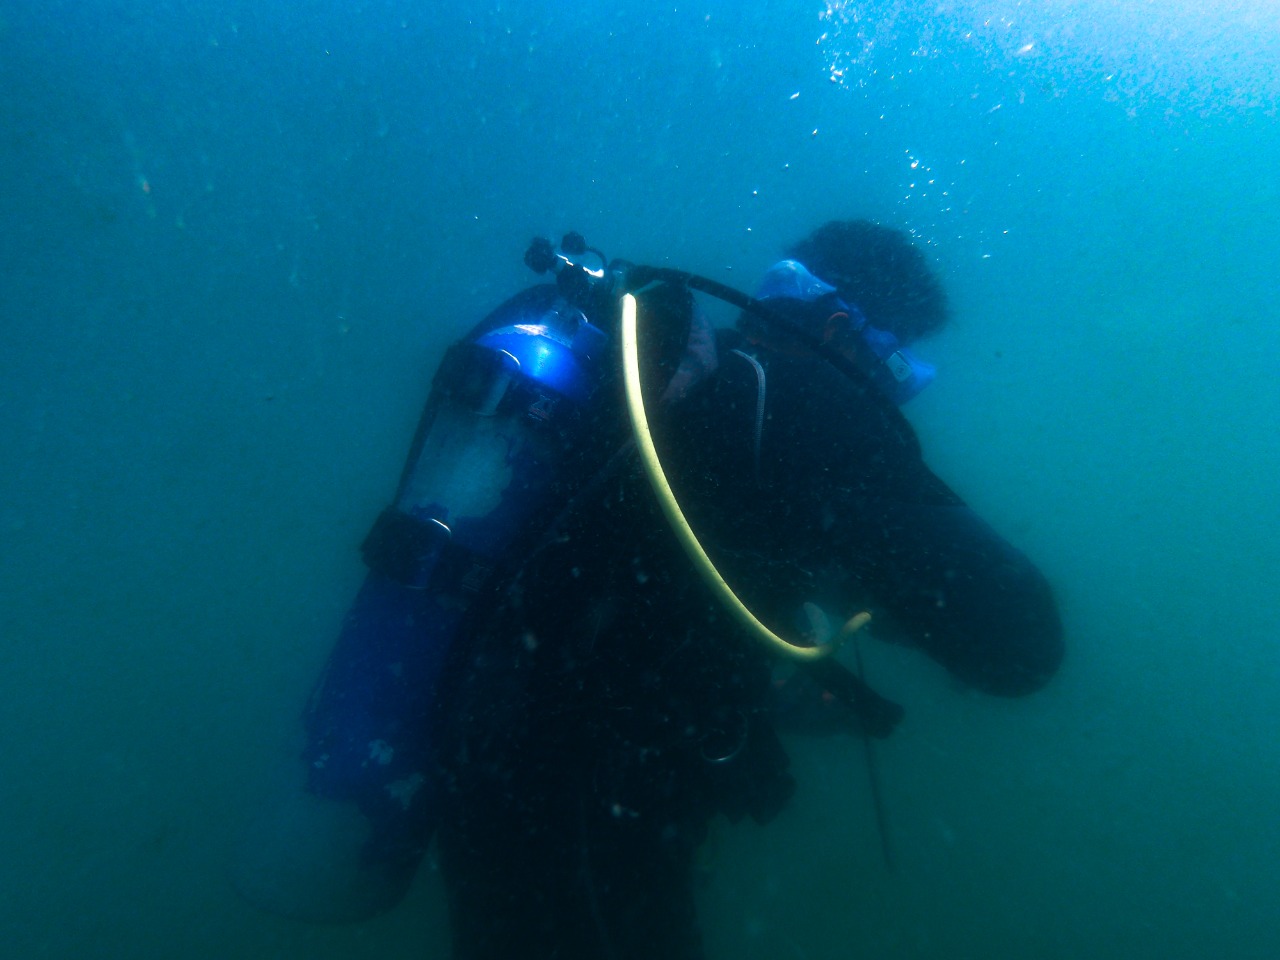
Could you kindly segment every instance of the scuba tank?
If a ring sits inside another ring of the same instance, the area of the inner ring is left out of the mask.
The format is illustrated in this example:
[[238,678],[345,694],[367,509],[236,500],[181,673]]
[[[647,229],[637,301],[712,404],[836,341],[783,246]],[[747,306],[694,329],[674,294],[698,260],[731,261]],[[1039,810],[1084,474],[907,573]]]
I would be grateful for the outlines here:
[[585,411],[600,380],[609,338],[592,317],[608,298],[595,296],[594,286],[606,279],[604,258],[571,233],[557,249],[536,241],[526,258],[535,269],[557,271],[558,284],[534,287],[504,304],[449,349],[440,363],[393,501],[376,520],[361,549],[369,571],[348,613],[305,714],[307,787],[315,796],[354,802],[373,827],[360,857],[367,865],[381,865],[408,878],[429,843],[434,815],[435,724],[432,715],[437,683],[451,645],[491,570],[521,536],[540,531],[558,511],[565,453],[587,421]]

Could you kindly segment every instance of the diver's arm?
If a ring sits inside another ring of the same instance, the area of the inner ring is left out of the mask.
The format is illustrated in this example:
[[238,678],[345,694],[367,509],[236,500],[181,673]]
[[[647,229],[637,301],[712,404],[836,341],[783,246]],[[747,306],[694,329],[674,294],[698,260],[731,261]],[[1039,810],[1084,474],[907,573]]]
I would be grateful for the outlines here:
[[887,400],[855,386],[822,366],[774,362],[770,368],[775,416],[791,428],[769,432],[775,516],[789,518],[777,538],[799,540],[819,567],[827,563],[844,571],[850,593],[869,596],[907,641],[928,653],[962,680],[989,693],[1012,696],[1031,692],[1043,686],[1058,668],[1063,654],[1062,626],[1049,584],[1034,564],[979,517],[926,466],[913,428]]
[[864,584],[891,619],[890,629],[946,666],[954,675],[977,688],[993,694],[1011,696],[1033,692],[1043,686],[1058,669],[1064,650],[1061,620],[1048,581],[1032,562],[963,504],[941,506],[879,499],[856,505],[863,516],[852,525],[862,532],[848,547],[860,555]]
[[751,602],[779,611],[793,609],[834,574],[842,582],[840,602],[870,602],[877,615],[872,631],[888,621],[902,640],[925,651],[963,681],[992,694],[1012,696],[1036,691],[1055,673],[1063,653],[1062,626],[1047,580],[1028,559],[986,524],[925,465],[914,430],[889,401],[821,363],[760,352],[768,371],[766,416],[759,419],[757,374],[747,363],[725,360],[717,377],[693,392],[670,421],[672,474],[680,477],[686,512],[707,543],[715,545],[736,581],[768,587],[757,591]]

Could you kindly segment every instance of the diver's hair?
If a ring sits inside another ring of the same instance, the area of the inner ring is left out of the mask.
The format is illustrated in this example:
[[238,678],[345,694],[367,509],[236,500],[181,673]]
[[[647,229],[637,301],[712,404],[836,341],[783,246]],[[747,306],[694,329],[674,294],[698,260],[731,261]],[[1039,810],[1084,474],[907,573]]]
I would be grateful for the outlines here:
[[788,250],[787,255],[803,263],[812,273],[836,287],[842,298],[858,307],[873,325],[890,331],[907,343],[936,332],[948,322],[950,313],[945,291],[926,258],[905,232],[864,220],[828,221]]

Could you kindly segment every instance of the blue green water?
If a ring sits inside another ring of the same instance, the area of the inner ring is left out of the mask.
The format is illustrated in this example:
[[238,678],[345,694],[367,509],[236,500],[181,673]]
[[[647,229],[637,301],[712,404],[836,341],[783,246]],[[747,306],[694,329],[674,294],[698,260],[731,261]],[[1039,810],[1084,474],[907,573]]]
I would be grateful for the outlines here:
[[1280,125],[1280,16],[1266,0],[1139,2],[910,2],[490,3],[11,0],[0,9],[0,450],[0,944],[10,957],[417,957],[446,955],[438,878],[427,866],[403,906],[372,924],[326,930],[275,920],[238,901],[226,879],[227,849],[271,768],[285,760],[298,712],[362,572],[354,546],[389,495],[440,348],[529,278],[519,259],[530,236],[577,228],[612,255],[682,267],[748,288],[785,245],[829,217],[862,216],[909,228],[927,245],[954,298],[957,322],[920,351],[942,369],[937,383],[909,408],[932,465],[1051,576],[1068,624],[1069,662],[1046,692],[1012,703],[970,695],[908,650],[866,648],[876,685],[909,708],[905,725],[879,752],[899,869],[884,873],[856,741],[794,743],[801,793],[778,823],[716,830],[701,899],[712,958],[1271,958],[1279,953],[1280,662],[1272,605],[1280,594],[1280,382]]

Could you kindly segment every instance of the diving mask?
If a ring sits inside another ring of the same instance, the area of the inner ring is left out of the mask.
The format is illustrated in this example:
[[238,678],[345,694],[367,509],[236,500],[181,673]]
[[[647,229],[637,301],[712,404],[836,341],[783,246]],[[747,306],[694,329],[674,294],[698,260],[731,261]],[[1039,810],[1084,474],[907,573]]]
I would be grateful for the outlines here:
[[812,274],[801,262],[788,259],[776,263],[766,272],[756,295],[762,301],[787,299],[810,303],[829,298],[834,309],[828,317],[822,318],[824,323],[834,316],[845,315],[844,324],[848,330],[857,333],[879,362],[867,371],[881,390],[898,405],[904,404],[922,391],[936,376],[936,367],[918,358],[891,332],[872,325],[857,306],[848,304],[839,298],[835,287]]

